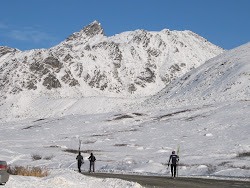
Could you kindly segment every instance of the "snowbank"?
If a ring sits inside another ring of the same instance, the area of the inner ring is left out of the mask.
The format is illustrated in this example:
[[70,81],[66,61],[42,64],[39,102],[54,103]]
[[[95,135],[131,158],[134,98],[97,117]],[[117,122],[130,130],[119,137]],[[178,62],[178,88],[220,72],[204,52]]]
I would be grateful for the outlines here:
[[6,183],[5,187],[8,188],[45,188],[43,187],[50,188],[77,188],[81,187],[88,188],[118,188],[122,187],[127,188],[141,188],[142,186],[137,183],[116,179],[100,179],[89,177],[82,175],[75,171],[66,169],[59,169],[51,171],[51,175],[47,177],[41,178],[36,177],[18,176],[10,176],[10,180]]

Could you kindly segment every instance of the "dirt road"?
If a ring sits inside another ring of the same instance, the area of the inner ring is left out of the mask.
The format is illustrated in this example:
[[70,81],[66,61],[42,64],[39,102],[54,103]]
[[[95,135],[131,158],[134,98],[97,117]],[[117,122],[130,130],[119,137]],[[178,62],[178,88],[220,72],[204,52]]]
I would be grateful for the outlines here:
[[134,182],[138,182],[141,185],[149,188],[151,187],[158,188],[156,187],[163,188],[161,187],[170,188],[222,188],[229,188],[233,187],[244,188],[250,188],[250,181],[245,181],[223,180],[207,179],[199,178],[189,178],[179,177],[175,179],[171,179],[170,177],[158,176],[151,176],[129,175],[120,174],[100,173],[83,173],[84,175],[101,178],[116,178]]

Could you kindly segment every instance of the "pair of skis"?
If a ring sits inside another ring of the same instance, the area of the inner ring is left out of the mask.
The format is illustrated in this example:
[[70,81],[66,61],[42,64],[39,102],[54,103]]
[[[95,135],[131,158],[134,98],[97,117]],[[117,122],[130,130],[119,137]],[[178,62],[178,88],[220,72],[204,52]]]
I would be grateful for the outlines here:
[[[177,156],[179,157],[180,144],[178,144],[177,149]],[[177,163],[176,174],[178,178],[178,170],[179,162],[179,158]]]
[[81,141],[79,137],[79,151],[80,153],[81,145]]
[[[81,150],[81,141],[79,137],[79,154]],[[82,164],[84,164],[84,161],[82,161]]]

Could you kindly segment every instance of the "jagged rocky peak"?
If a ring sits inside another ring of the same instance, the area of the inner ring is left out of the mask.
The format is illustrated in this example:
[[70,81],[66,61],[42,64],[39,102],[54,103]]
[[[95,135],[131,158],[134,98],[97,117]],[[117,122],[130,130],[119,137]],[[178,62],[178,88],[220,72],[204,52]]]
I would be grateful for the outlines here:
[[88,36],[93,36],[99,34],[105,35],[104,31],[101,25],[98,21],[95,21],[90,24],[86,26],[82,29],[82,33],[83,32]]
[[85,39],[86,35],[88,37],[92,37],[97,35],[100,34],[105,36],[104,30],[103,29],[100,23],[101,22],[95,21],[90,24],[86,26],[81,30],[80,31],[73,34],[68,38],[67,37],[67,41],[69,40],[73,40],[80,37],[84,37]]

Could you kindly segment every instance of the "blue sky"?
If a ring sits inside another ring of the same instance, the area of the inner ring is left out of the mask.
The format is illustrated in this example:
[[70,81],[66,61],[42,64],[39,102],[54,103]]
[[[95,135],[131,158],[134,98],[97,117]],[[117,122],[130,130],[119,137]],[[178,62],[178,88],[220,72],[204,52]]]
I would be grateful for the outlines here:
[[246,43],[250,41],[250,0],[87,0],[89,1],[81,0],[1,0],[0,5],[0,46],[8,46],[12,48],[17,48],[21,50],[27,50],[41,48],[49,48],[56,45],[65,39],[73,33],[78,31],[95,20],[99,21],[102,25],[107,36],[111,36],[126,31],[133,31],[137,29],[144,29],[150,31],[159,31],[165,28],[172,30],[190,30],[200,35],[215,44],[227,49],[231,49]]

